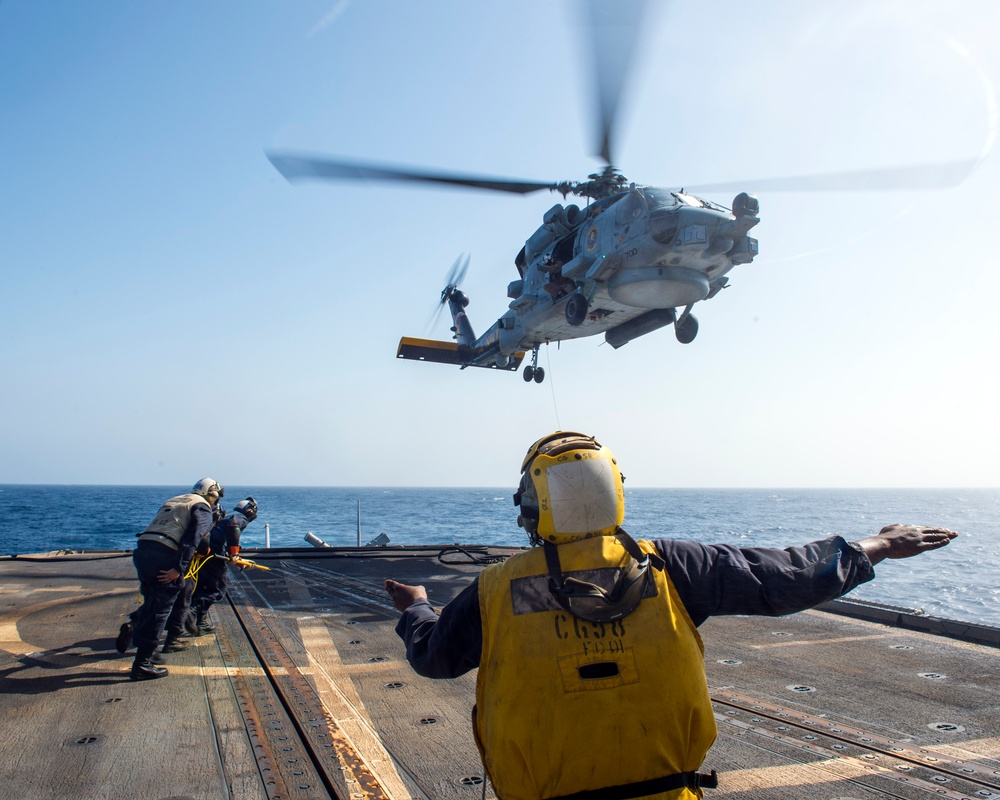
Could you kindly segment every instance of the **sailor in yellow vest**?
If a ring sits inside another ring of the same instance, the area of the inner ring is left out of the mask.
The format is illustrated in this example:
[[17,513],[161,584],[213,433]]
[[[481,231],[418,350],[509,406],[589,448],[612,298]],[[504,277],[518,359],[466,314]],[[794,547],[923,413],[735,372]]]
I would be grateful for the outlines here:
[[165,677],[168,673],[166,668],[156,666],[151,660],[178,596],[184,589],[184,579],[197,545],[210,530],[213,523],[212,509],[224,494],[223,488],[212,478],[204,478],[195,484],[191,492],[171,498],[164,503],[144,532],[138,534],[138,543],[132,555],[140,583],[143,603],[136,615],[132,639],[136,647],[136,655],[129,678],[136,681]]
[[903,558],[946,545],[957,533],[937,528],[896,524],[854,544],[838,537],[788,549],[746,548],[678,540],[634,541],[621,527],[624,516],[623,478],[612,452],[588,435],[559,431],[534,443],[523,460],[520,486],[513,499],[520,508],[519,522],[535,547],[488,568],[438,614],[430,607],[424,588],[385,580],[385,588],[402,615],[396,630],[406,644],[407,659],[419,675],[450,679],[479,666],[473,727],[487,772],[501,800],[596,800],[636,798],[698,798],[716,779],[698,772],[716,734],[697,626],[713,615],[736,614],[785,615],[840,596],[875,576],[871,566],[885,558]]

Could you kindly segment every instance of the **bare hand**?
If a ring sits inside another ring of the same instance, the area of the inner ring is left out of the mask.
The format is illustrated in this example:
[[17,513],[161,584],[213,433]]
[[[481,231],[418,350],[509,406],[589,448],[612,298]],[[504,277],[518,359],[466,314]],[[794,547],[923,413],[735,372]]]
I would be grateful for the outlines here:
[[402,612],[415,602],[419,600],[427,600],[427,594],[425,589],[422,585],[412,586],[400,583],[387,578],[384,582],[384,587],[396,609]]
[[168,584],[176,582],[180,576],[180,572],[176,569],[170,569],[159,572],[158,581],[162,584]]
[[858,541],[873,565],[887,558],[894,559],[911,557],[927,551],[943,547],[950,543],[959,533],[942,528],[897,524],[883,527],[878,535]]

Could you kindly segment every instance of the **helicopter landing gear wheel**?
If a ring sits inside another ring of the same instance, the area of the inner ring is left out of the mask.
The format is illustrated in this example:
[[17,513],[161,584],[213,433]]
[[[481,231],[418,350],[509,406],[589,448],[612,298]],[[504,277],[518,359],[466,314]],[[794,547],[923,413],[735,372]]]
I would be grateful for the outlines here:
[[540,384],[544,379],[545,374],[544,369],[537,366],[538,356],[538,346],[532,347],[531,364],[524,367],[522,375],[524,381],[529,382],[533,381]]
[[696,337],[699,327],[697,319],[689,313],[685,313],[675,324],[675,335],[678,341],[683,344],[690,344]]
[[588,307],[588,303],[586,297],[579,292],[574,292],[568,299],[565,306],[565,314],[568,324],[575,327],[581,325],[586,318]]

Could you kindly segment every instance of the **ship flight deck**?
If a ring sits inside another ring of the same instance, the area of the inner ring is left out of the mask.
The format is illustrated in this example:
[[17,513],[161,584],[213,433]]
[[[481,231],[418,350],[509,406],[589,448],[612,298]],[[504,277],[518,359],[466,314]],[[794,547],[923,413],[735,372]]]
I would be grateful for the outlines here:
[[[188,650],[167,656],[168,678],[143,682],[128,681],[134,649],[120,656],[113,643],[124,615],[137,606],[137,584],[129,552],[58,553],[0,558],[0,700],[4,734],[0,747],[0,798],[50,800],[85,797],[109,800],[309,800],[368,798],[456,800],[492,797],[472,736],[470,714],[475,694],[475,672],[449,681],[431,681],[412,673],[394,628],[398,615],[381,586],[386,577],[425,585],[434,606],[446,604],[492,559],[509,554],[513,548],[431,546],[423,547],[293,548],[247,551],[246,556],[271,568],[233,574],[228,601],[212,607],[216,633],[193,639]],[[823,609],[780,618],[718,617],[702,625],[706,665],[720,735],[702,769],[719,771],[719,787],[704,795],[729,800],[1000,798],[1000,629],[931,619],[901,610],[839,601]]]

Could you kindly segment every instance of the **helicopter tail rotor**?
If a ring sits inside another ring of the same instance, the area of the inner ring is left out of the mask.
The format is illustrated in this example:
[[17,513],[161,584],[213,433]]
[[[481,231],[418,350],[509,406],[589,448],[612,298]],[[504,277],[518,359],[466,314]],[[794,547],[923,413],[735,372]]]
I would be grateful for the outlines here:
[[[470,255],[467,253],[463,253],[455,261],[446,279],[446,290],[449,288],[457,288],[461,283],[467,271],[470,261]],[[442,295],[442,304],[445,299],[445,293],[443,290]]]
[[449,299],[457,293],[460,285],[466,274],[470,261],[469,253],[463,253],[454,262],[445,279],[445,287],[441,290],[440,298],[435,307],[427,326],[428,331],[437,325],[443,310]]

